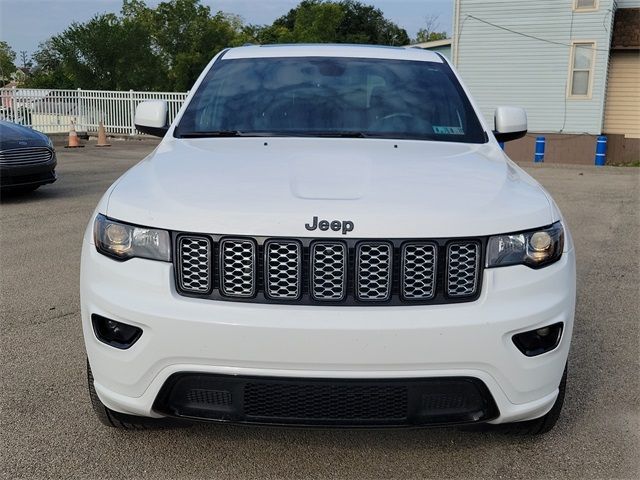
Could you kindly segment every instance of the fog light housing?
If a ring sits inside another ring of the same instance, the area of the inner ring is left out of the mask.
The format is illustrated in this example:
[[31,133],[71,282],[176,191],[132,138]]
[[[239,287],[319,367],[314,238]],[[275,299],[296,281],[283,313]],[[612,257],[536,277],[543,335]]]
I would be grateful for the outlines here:
[[525,355],[529,357],[537,356],[555,349],[558,345],[562,335],[563,327],[563,323],[560,322],[555,324],[543,327],[533,330],[517,334],[512,337],[513,342],[518,349]]
[[92,314],[91,317],[94,332],[98,340],[106,344],[119,349],[128,349],[139,339],[142,334],[142,329],[135,326],[130,325],[107,318],[97,314]]

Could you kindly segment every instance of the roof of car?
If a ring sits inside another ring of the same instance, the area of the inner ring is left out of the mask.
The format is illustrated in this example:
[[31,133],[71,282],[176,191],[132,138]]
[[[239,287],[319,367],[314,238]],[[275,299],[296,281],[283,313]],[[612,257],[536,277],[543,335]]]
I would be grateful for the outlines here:
[[223,59],[259,58],[280,57],[331,57],[366,58],[422,61],[442,63],[441,57],[432,51],[415,48],[366,45],[332,44],[280,44],[276,45],[254,45],[232,48],[224,55]]

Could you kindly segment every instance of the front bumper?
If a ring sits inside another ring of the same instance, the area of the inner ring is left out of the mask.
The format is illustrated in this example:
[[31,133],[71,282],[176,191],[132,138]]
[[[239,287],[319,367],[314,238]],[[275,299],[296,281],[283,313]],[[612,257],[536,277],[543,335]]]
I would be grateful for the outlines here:
[[54,155],[52,161],[45,163],[33,165],[26,165],[6,166],[0,167],[0,188],[4,188],[33,185],[42,185],[55,182],[57,178],[55,172],[57,161]]
[[[85,240],[82,257],[81,281],[82,313],[84,337],[98,395],[106,407],[125,413],[147,416],[162,416],[154,406],[161,389],[172,375],[186,372],[251,377],[375,380],[453,378],[466,377],[479,380],[487,387],[499,413],[490,422],[499,423],[532,419],[544,415],[554,404],[569,351],[575,304],[575,260],[573,250],[566,252],[558,263],[539,270],[518,266],[484,270],[483,292],[477,301],[463,304],[422,306],[352,307],[285,305],[221,302],[179,296],[175,290],[171,264],[138,259],[119,263],[97,253],[94,246]],[[525,357],[510,340],[513,334],[558,322],[565,323],[562,338],[556,350],[534,357]],[[92,313],[140,327],[144,333],[129,350],[118,350],[102,343],[95,336],[89,319]]]

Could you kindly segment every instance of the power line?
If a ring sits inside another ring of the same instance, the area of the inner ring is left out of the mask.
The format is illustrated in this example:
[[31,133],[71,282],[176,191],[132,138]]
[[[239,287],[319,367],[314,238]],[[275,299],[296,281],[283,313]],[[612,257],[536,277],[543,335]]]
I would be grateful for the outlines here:
[[[495,28],[503,30],[517,35],[529,38],[543,42],[562,46],[567,47],[572,47],[572,44],[565,43],[551,40],[539,37],[521,32],[499,25],[493,23],[474,16],[469,14],[464,17],[466,18],[471,18],[480,22],[491,26]],[[604,52],[609,52],[609,49],[601,49],[593,47],[582,47],[592,50]]]

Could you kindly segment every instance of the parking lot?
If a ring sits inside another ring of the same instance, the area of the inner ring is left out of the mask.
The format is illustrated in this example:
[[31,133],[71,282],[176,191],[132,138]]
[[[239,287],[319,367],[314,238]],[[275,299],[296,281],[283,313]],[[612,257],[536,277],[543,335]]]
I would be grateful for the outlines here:
[[445,429],[348,431],[258,428],[203,424],[174,430],[122,432],[102,427],[93,416],[86,389],[85,358],[79,311],[79,268],[81,241],[86,224],[100,196],[120,174],[145,156],[156,145],[149,141],[119,141],[109,148],[58,149],[59,181],[25,197],[5,198],[0,204],[1,334],[0,364],[1,374],[0,475],[4,478],[306,478],[482,478],[637,478],[640,474],[640,299],[640,168],[530,166],[526,168],[551,192],[565,214],[575,239],[578,262],[578,303],[565,408],[556,429],[541,438],[517,438],[493,430]]

